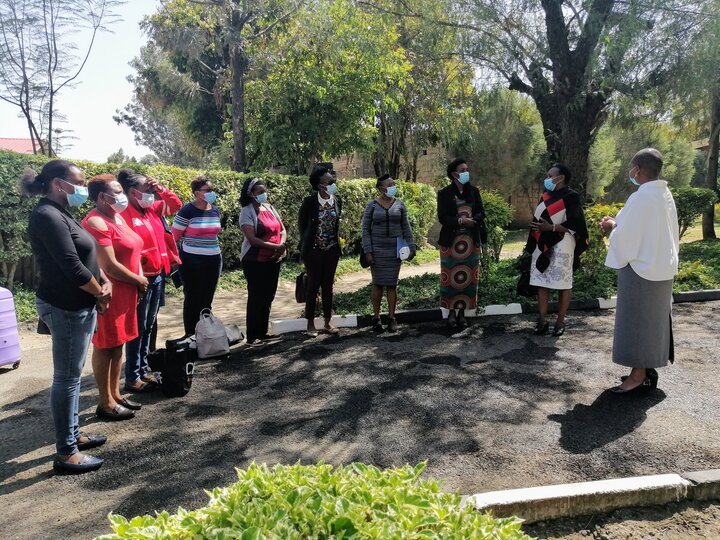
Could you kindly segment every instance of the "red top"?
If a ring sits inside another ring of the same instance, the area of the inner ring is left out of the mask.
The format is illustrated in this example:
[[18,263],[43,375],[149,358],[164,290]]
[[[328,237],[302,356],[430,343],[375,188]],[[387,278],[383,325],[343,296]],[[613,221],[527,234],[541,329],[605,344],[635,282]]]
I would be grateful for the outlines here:
[[[98,316],[97,330],[94,334],[92,340],[94,346],[103,349],[118,347],[138,336],[137,314],[138,290],[136,285],[115,279],[108,274],[113,286],[108,312]],[[93,208],[82,221],[84,227],[96,240],[100,247],[111,246],[118,262],[134,273],[141,273],[141,253],[143,246],[143,240],[128,226],[120,215],[116,215],[114,220],[108,218]],[[88,225],[88,221],[92,216],[97,216],[103,219],[108,227],[108,231],[102,231]]]
[[[265,228],[265,232],[261,238],[263,240],[270,243],[280,243],[282,236],[282,225],[273,212],[268,210],[263,210],[258,213],[258,219]],[[260,248],[258,252],[257,261],[260,262],[266,262],[271,260],[276,250],[268,248]]]
[[156,276],[164,269],[166,274],[170,274],[170,257],[168,253],[168,248],[165,238],[165,229],[161,217],[173,214],[183,205],[180,199],[170,190],[160,187],[154,194],[161,199],[156,201],[150,208],[139,211],[132,205],[128,205],[127,209],[121,214],[125,221],[143,240],[142,259],[142,267],[144,276]]

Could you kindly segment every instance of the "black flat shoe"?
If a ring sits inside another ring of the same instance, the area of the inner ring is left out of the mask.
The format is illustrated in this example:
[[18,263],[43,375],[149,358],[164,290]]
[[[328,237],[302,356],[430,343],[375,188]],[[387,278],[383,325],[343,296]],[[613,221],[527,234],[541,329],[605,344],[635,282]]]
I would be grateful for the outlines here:
[[81,437],[84,437],[88,439],[86,442],[82,442],[76,441],[76,445],[79,450],[86,450],[98,447],[106,443],[107,441],[107,437],[103,435],[95,435],[81,434]]
[[374,331],[377,333],[381,333],[385,331],[384,330],[380,317],[376,317],[378,318],[373,318],[372,329]]
[[549,322],[546,322],[541,326],[539,322],[534,331],[534,335],[544,335],[548,333],[549,329]]
[[[650,379],[650,383],[652,388],[657,388],[659,377],[658,372],[653,368],[648,368],[646,371],[646,376]],[[628,379],[627,375],[620,377],[621,383]]]
[[558,337],[562,336],[565,332],[565,326],[564,323],[561,327],[555,326],[552,333],[552,336],[557,337]]
[[142,404],[133,401],[126,398],[121,399],[123,400],[118,401],[118,404],[132,411],[137,411],[141,409],[142,408]]
[[614,393],[619,395],[632,393],[638,391],[644,390],[648,390],[654,388],[651,381],[649,377],[647,377],[642,383],[635,387],[631,389],[624,389],[619,386],[614,387],[610,388],[610,392]]
[[102,407],[98,406],[95,411],[98,418],[113,421],[118,421],[127,420],[133,418],[135,415],[134,411],[130,410],[119,404],[118,404],[110,411],[105,411]]
[[56,473],[61,474],[81,474],[98,470],[104,462],[102,458],[86,455],[84,455],[79,463],[75,464],[63,461],[56,457],[53,463],[53,468]]

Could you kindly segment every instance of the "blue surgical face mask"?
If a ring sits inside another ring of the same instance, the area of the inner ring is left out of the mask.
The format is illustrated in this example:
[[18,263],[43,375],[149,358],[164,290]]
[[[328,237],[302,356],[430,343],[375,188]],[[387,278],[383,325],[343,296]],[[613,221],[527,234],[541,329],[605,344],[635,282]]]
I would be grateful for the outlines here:
[[458,180],[461,184],[467,184],[470,180],[470,174],[467,170],[463,172],[459,173]]
[[554,191],[556,187],[555,183],[553,182],[552,178],[549,177],[544,180],[544,188],[549,191]]
[[205,192],[203,196],[204,200],[209,204],[213,204],[216,201],[217,197],[216,193],[213,191],[208,191],[210,192]]
[[127,209],[129,202],[126,195],[123,192],[114,196],[108,195],[109,198],[113,198],[115,202],[110,205],[113,210],[117,213],[122,213]]
[[75,192],[71,193],[65,192],[67,201],[69,205],[74,207],[81,206],[88,198],[88,187],[72,184],[64,180],[61,180],[67,184],[73,186]]
[[139,206],[144,209],[150,208],[154,204],[155,200],[154,194],[150,193],[141,193],[141,197],[138,201]]
[[638,186],[640,185],[634,177],[630,176],[629,179],[630,182],[636,186]]
[[267,202],[267,193],[265,192],[254,196],[254,197],[257,202],[261,204]]
[[387,196],[392,198],[396,197],[398,189],[397,186],[394,185],[389,187],[386,190],[386,194]]
[[337,192],[337,185],[334,183],[326,186],[326,190],[329,195],[335,195]]

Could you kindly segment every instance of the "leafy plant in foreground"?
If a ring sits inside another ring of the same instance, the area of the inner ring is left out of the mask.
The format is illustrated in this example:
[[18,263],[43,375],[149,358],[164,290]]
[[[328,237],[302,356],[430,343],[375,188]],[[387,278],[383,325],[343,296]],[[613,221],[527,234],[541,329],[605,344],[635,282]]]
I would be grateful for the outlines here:
[[271,468],[253,463],[245,470],[237,470],[239,481],[229,487],[217,488],[208,493],[210,500],[207,506],[193,511],[179,509],[176,514],[160,513],[155,516],[139,516],[129,520],[121,516],[111,514],[110,519],[114,533],[102,536],[97,540],[153,539],[157,540],[224,539],[251,540],[270,539],[297,540],[326,539],[442,539],[532,540],[520,530],[520,521],[514,518],[498,519],[461,505],[459,495],[442,492],[436,481],[419,479],[426,464],[384,470],[359,463],[337,467],[325,464],[311,465],[277,465]]

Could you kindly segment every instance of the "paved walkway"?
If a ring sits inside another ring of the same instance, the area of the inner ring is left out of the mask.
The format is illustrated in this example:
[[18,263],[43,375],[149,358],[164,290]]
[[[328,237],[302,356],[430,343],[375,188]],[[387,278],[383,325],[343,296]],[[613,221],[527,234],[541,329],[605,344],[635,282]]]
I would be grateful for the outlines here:
[[[218,291],[215,297],[214,306],[214,312],[225,324],[237,324],[244,330],[247,299],[247,293],[244,289],[235,291]],[[177,338],[183,335],[182,310],[182,295],[168,298],[166,307],[161,310],[159,317],[159,324],[158,343],[163,343],[165,339]],[[294,284],[281,281],[271,310],[271,320],[278,319],[295,319],[301,316],[304,305],[296,303],[294,295]],[[353,292],[369,284],[371,279],[369,269],[358,272],[350,273],[338,279],[334,287],[334,292]],[[404,278],[429,273],[439,273],[439,260],[416,266],[406,264],[401,267],[400,277]]]
[[384,467],[428,460],[427,476],[441,480],[444,488],[464,493],[606,478],[720,468],[720,355],[718,347],[720,301],[675,306],[676,364],[660,372],[660,390],[636,395],[616,396],[603,391],[627,371],[610,363],[614,312],[572,312],[563,338],[532,335],[533,315],[494,317],[474,321],[469,329],[454,335],[442,322],[400,327],[399,334],[377,336],[368,329],[344,329],[340,335],[309,339],[301,334],[287,335],[281,342],[258,348],[241,347],[228,359],[198,362],[192,391],[183,399],[163,399],[158,395],[139,395],[145,407],[132,422],[98,423],[93,414],[97,394],[92,376],[86,368],[81,397],[81,426],[90,433],[107,433],[110,442],[94,452],[107,460],[100,472],[78,477],[54,477],[50,471],[54,440],[48,403],[51,368],[48,337],[24,335],[24,361],[19,370],[0,370],[0,535],[4,539],[49,538],[86,539],[108,531],[107,512],[125,515],[203,506],[208,500],[203,490],[234,481],[233,466],[245,467],[253,460],[270,464],[325,461],[333,464],[361,461]]

